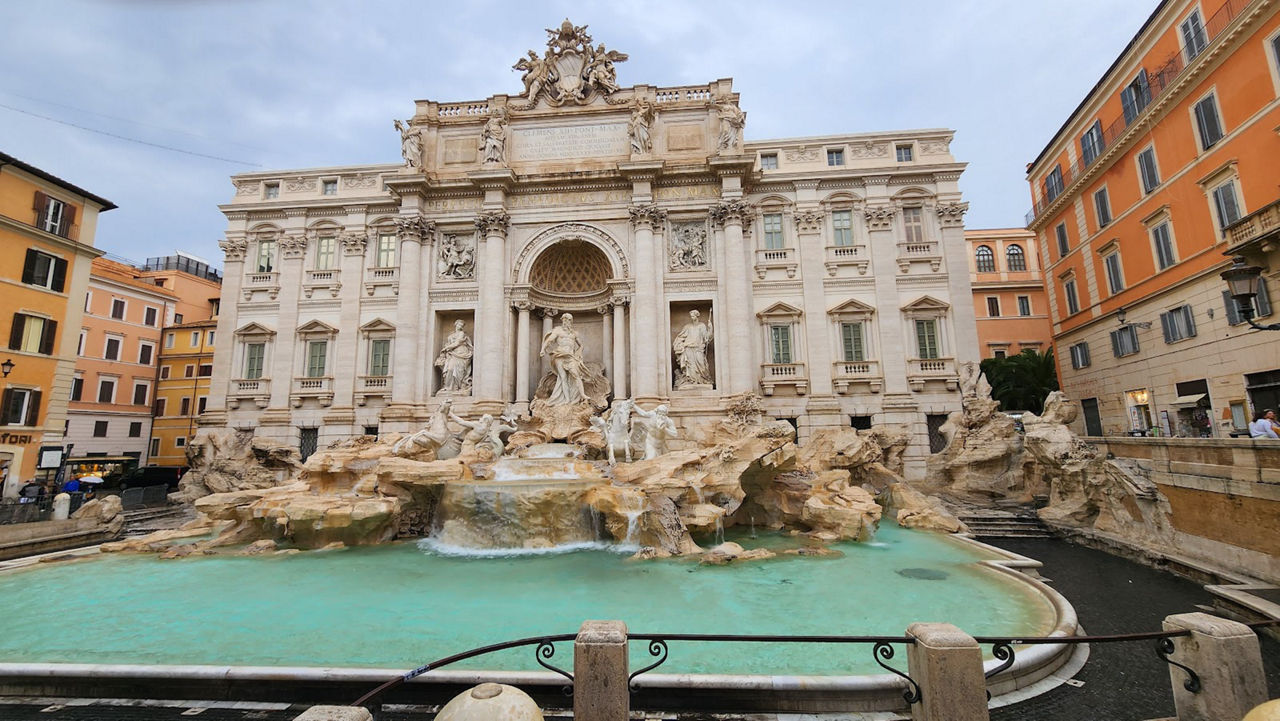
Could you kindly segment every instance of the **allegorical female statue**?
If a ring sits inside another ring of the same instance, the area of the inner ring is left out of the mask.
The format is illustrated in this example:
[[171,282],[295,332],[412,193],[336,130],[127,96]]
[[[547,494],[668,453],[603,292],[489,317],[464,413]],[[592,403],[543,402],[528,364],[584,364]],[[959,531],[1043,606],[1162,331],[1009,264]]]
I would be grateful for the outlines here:
[[497,108],[487,121],[482,132],[482,139],[480,147],[483,163],[487,165],[505,163],[505,146],[507,131],[507,118],[504,110]]
[[396,129],[400,132],[402,140],[402,156],[407,166],[415,168],[421,164],[421,146],[420,129],[413,127],[395,118],[394,123]]
[[707,350],[713,340],[713,328],[711,322],[703,323],[699,320],[700,314],[698,310],[690,310],[690,320],[673,341],[673,351],[677,364],[675,387],[710,386],[712,382],[712,376],[707,357]]
[[568,405],[586,401],[584,382],[588,372],[582,358],[582,345],[577,332],[572,329],[573,316],[565,312],[561,317],[561,325],[554,328],[544,336],[540,351],[540,357],[549,356],[555,382],[551,392],[546,401],[548,405]]
[[435,365],[441,369],[442,375],[441,392],[464,393],[470,391],[472,386],[472,360],[474,353],[472,341],[463,330],[464,322],[458,319],[454,325],[454,331],[448,335],[440,352],[435,360]]

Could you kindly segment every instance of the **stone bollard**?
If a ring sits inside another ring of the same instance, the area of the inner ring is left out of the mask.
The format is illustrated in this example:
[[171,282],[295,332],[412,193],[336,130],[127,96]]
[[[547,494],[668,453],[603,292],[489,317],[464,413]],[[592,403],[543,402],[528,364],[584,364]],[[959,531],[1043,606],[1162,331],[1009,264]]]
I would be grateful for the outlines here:
[[595,721],[628,721],[630,708],[628,649],[628,633],[625,623],[618,621],[584,621],[576,638],[574,650],[574,718]]
[[59,493],[53,499],[51,520],[67,520],[69,516],[71,499],[70,495],[66,493]]
[[372,721],[373,717],[370,711],[362,707],[332,706],[321,705],[311,707],[300,715],[295,717],[294,721]]
[[544,721],[544,717],[536,703],[526,694],[517,688],[508,685],[492,683],[483,683],[458,695],[442,708],[435,717],[435,721]]
[[1189,677],[1183,669],[1170,665],[1169,671],[1178,721],[1237,721],[1252,709],[1267,700],[1267,689],[1258,638],[1252,630],[1243,624],[1203,613],[1169,615],[1162,624],[1165,631],[1190,630],[1192,635],[1172,639],[1174,649],[1169,658],[1190,668],[1199,676],[1201,687],[1197,694],[1189,690],[1184,685]]
[[975,639],[953,625],[938,623],[913,623],[905,632],[917,641],[908,647],[908,675],[920,685],[922,699],[911,707],[912,721],[985,721],[989,719],[981,649]]

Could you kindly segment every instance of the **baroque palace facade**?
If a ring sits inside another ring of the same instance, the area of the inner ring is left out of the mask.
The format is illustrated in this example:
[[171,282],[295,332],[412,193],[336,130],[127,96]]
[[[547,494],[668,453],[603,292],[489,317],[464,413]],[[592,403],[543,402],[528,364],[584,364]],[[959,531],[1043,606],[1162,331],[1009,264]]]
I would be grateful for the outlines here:
[[766,414],[792,420],[802,441],[817,427],[901,423],[914,433],[907,473],[917,475],[947,413],[959,409],[958,364],[979,357],[958,180],[965,166],[950,155],[951,130],[924,130],[743,142],[744,115],[729,79],[685,87],[616,86],[614,64],[626,59],[567,22],[553,30],[542,58],[532,51],[515,68],[524,71],[525,93],[462,103],[417,102],[413,118],[399,122],[404,163],[251,173],[234,176],[235,197],[221,208],[229,220],[219,343],[204,426],[250,428],[261,435],[299,444],[303,452],[352,434],[416,430],[445,397],[461,416],[520,411],[551,390],[548,358],[540,353],[545,335],[568,314],[582,342],[585,365],[607,378],[611,399],[668,405],[685,438],[700,421],[722,417],[735,395],[760,394]]

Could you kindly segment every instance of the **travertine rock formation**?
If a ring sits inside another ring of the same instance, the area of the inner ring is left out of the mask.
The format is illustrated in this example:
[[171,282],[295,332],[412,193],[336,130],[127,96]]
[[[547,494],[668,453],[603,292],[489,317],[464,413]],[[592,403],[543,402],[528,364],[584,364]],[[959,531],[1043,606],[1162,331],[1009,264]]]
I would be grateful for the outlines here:
[[175,495],[180,501],[191,502],[205,495],[248,489],[273,487],[295,476],[301,469],[300,458],[296,449],[276,441],[256,437],[250,432],[223,430],[200,433],[187,445],[187,456],[190,469],[179,482],[179,490]]
[[927,496],[903,482],[889,484],[882,500],[886,512],[890,514],[900,526],[952,533],[968,532],[969,528],[949,511],[942,500],[935,496]]
[[122,503],[120,497],[108,495],[85,503],[69,517],[74,520],[100,525],[113,536],[118,535],[123,528],[124,520]]

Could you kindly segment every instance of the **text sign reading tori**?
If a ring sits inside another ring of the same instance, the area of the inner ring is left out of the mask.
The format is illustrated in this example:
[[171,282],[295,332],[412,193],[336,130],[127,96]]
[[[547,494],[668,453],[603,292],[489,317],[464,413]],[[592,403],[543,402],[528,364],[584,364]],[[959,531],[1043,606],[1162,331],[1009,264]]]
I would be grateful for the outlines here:
[[589,125],[516,129],[512,129],[512,160],[517,161],[530,161],[627,156],[630,151],[630,143],[625,122]]

